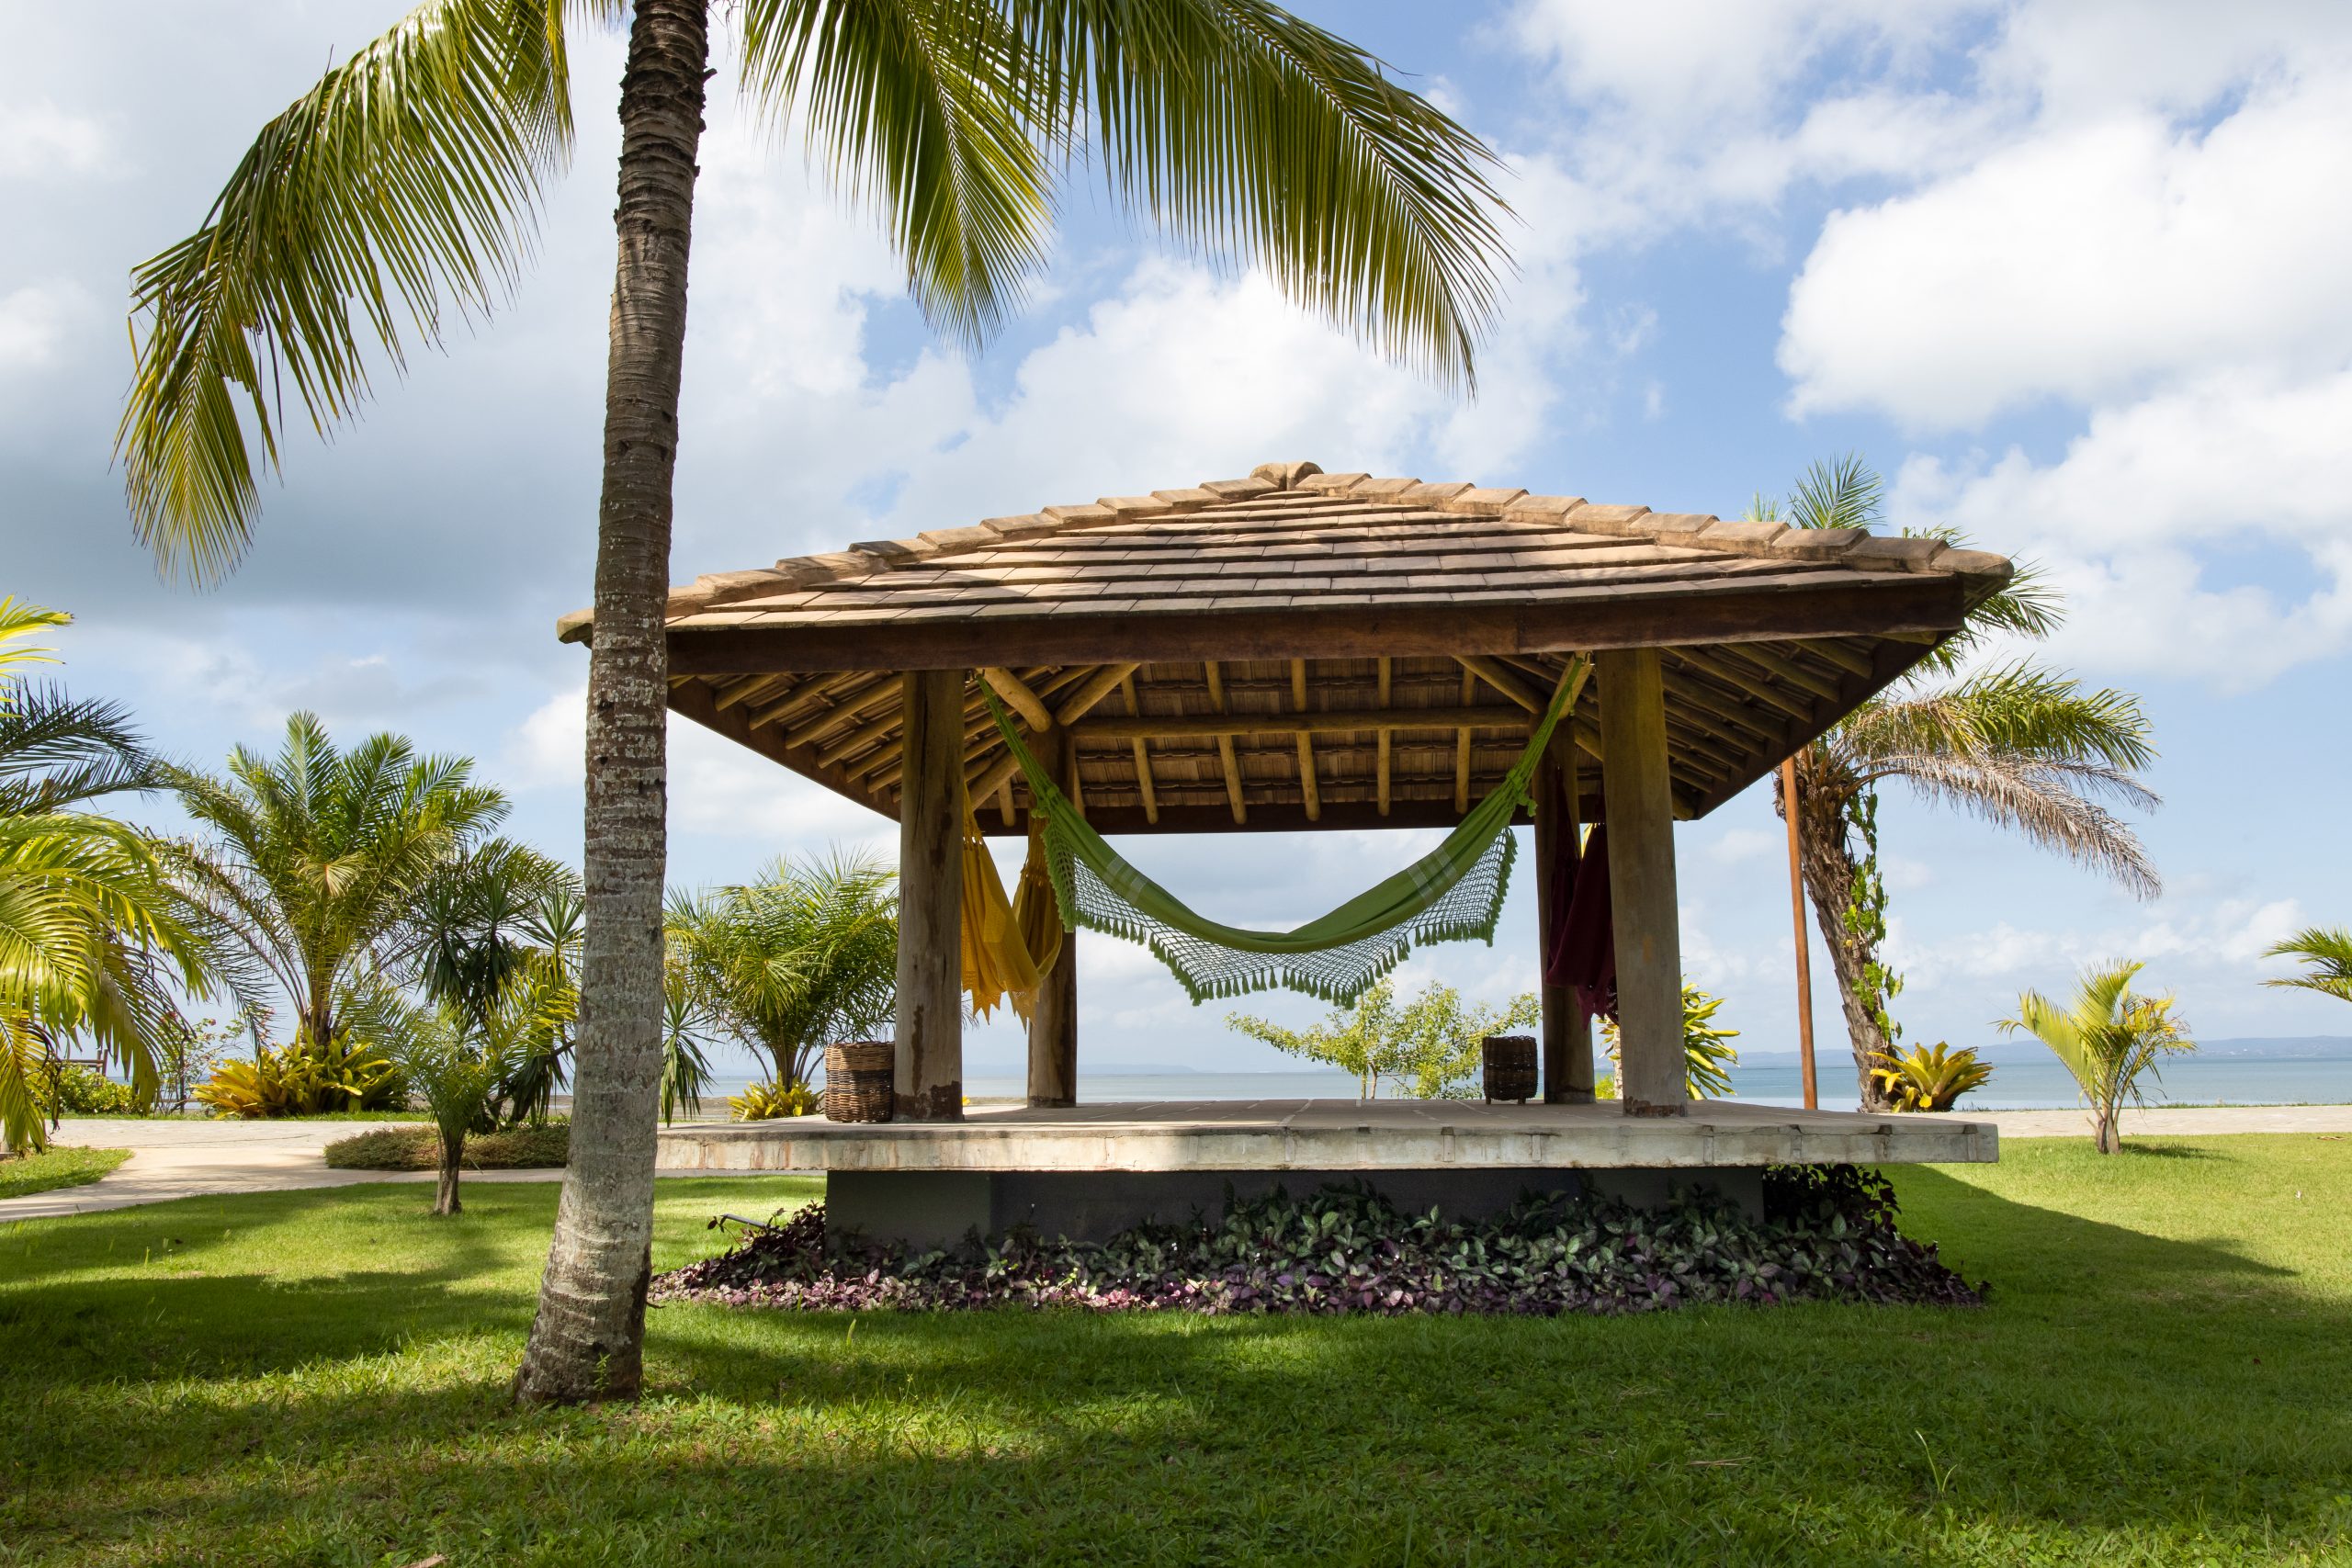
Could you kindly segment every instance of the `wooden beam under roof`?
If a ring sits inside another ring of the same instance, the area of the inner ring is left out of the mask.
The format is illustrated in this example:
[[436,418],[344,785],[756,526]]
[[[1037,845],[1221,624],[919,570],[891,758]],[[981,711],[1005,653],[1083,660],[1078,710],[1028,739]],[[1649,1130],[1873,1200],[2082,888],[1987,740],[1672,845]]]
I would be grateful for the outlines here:
[[[1157,796],[1148,754],[1148,744],[1145,738],[1136,735],[1131,741],[1139,794],[1148,822],[1156,826],[1159,819]],[[1131,716],[1137,717],[1142,716],[1134,672],[1131,669],[1122,680],[1121,688]]]
[[[1233,819],[1238,824],[1247,823],[1248,812],[1238,761],[1230,735],[1220,735],[1217,739],[1217,748]],[[1209,660],[1204,665],[1209,698],[1216,713],[1223,714],[1225,707],[1222,675],[1216,660]]]
[[[1317,820],[1321,813],[1310,731],[1302,727],[1296,733],[1296,747],[1303,806],[1309,822]],[[1306,660],[1294,659],[1291,662],[1292,698],[1295,714],[1304,715],[1307,712]]]
[[[1389,814],[1391,804],[1391,732],[1385,728],[1377,732],[1376,785],[1378,813],[1385,818]],[[1385,710],[1390,705],[1392,688],[1392,659],[1384,655],[1377,660],[1377,705]]]

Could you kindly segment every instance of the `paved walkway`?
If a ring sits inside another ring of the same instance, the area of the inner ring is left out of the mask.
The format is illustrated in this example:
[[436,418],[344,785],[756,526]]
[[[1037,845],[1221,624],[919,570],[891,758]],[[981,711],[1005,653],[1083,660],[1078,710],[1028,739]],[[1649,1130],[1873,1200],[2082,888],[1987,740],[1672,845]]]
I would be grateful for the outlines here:
[[[54,1136],[56,1144],[132,1149],[131,1159],[97,1182],[0,1201],[0,1223],[110,1210],[186,1197],[336,1187],[366,1183],[432,1180],[432,1172],[334,1170],[322,1162],[325,1144],[363,1131],[399,1123],[334,1122],[235,1122],[162,1119],[67,1119]],[[2125,1136],[2175,1136],[2237,1133],[2301,1133],[2352,1134],[2352,1106],[2158,1108],[2123,1112]],[[2088,1122],[2080,1110],[1988,1111],[1967,1119],[1996,1123],[2004,1138],[2087,1136]],[[548,1181],[560,1177],[553,1169],[467,1172],[465,1181]],[[664,1177],[702,1174],[682,1169],[662,1171]]]
[[[2120,1116],[2123,1136],[2182,1136],[2243,1133],[2352,1133],[2352,1106],[2235,1106],[2126,1109]],[[2013,1111],[1975,1113],[1973,1119],[1994,1122],[2004,1139],[2089,1135],[2089,1113],[2080,1109]]]

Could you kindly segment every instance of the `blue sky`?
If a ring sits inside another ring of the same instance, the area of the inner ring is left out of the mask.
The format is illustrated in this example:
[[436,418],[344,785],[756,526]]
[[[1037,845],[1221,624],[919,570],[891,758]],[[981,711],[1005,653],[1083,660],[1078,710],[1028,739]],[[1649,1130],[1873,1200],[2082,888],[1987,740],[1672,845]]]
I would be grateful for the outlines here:
[[[1282,302],[1261,279],[1168,254],[1082,184],[1071,189],[1062,245],[1022,319],[978,358],[931,343],[872,230],[718,97],[698,197],[675,577],[1071,500],[1231,475],[1274,457],[1732,514],[1819,457],[1856,449],[1888,475],[1895,523],[1956,522],[1988,547],[2041,561],[2073,611],[2045,656],[2091,681],[2140,692],[2157,725],[2161,809],[2141,825],[2166,886],[2147,904],[1976,824],[1891,795],[1882,818],[1908,1034],[1980,1043],[2022,986],[2056,987],[2085,959],[2135,955],[2207,1035],[2345,1033],[2342,1004],[2261,987],[2264,945],[2299,924],[2352,919],[2342,826],[2352,576],[2352,17],[2341,5],[1758,1],[1636,6],[1517,0],[1494,5],[1303,4],[1301,10],[1375,50],[1489,140],[1509,163],[1519,272],[1471,406],[1385,365]],[[0,73],[0,181],[17,220],[0,231],[0,512],[10,592],[75,611],[65,672],[75,692],[125,700],[167,751],[208,762],[310,706],[347,739],[383,727],[475,757],[514,796],[515,830],[576,860],[582,653],[551,641],[554,616],[587,600],[606,299],[617,39],[582,49],[580,152],[511,309],[379,383],[379,400],[329,445],[297,440],[244,568],[202,594],[160,581],[130,536],[108,454],[129,364],[122,322],[128,267],[190,228],[260,122],[397,14],[391,4],[214,0],[120,16],[70,6],[22,16]],[[1680,833],[1686,961],[1756,1050],[1788,1049],[1793,1033],[1785,867],[1768,801],[1753,793]],[[674,878],[707,883],[840,839],[894,844],[890,826],[684,725],[672,794]],[[1402,834],[1148,841],[1130,850],[1206,912],[1259,924],[1306,919],[1419,852]],[[1277,1067],[1133,949],[1090,936],[1080,966],[1084,1060]],[[1533,981],[1532,908],[1517,897],[1500,942],[1417,954],[1405,983],[1439,978],[1498,998]],[[1000,1027],[972,1038],[975,1066],[1014,1060],[1018,1040]],[[1261,1010],[1304,1020],[1311,1003],[1267,998]]]

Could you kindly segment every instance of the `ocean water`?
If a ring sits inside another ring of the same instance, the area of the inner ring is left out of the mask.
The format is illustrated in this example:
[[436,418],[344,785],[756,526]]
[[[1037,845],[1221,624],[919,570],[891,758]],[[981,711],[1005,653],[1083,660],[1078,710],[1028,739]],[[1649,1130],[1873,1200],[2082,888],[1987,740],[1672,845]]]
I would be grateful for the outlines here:
[[[2352,1054],[2313,1055],[2217,1055],[2179,1059],[2165,1066],[2160,1078],[2143,1078],[2143,1089],[2149,1104],[2352,1104]],[[1359,1090],[1354,1077],[1331,1068],[1266,1072],[1088,1073],[1081,1068],[1078,1093],[1081,1103],[1213,1100],[1355,1099]],[[2054,1059],[1996,1062],[1991,1081],[1959,1102],[1961,1111],[2070,1108],[2082,1102],[2073,1080]],[[1799,1068],[1793,1059],[1773,1059],[1731,1070],[1736,1098],[1761,1104],[1800,1106],[1803,1102]],[[1842,1051],[1820,1058],[1818,1078],[1822,1109],[1852,1110],[1858,1106],[1849,1060]],[[1023,1099],[1026,1082],[1018,1077],[981,1075],[967,1078],[966,1094],[974,1100]],[[722,1093],[740,1092],[741,1084],[729,1084]],[[1394,1094],[1394,1087],[1383,1085],[1383,1099]]]

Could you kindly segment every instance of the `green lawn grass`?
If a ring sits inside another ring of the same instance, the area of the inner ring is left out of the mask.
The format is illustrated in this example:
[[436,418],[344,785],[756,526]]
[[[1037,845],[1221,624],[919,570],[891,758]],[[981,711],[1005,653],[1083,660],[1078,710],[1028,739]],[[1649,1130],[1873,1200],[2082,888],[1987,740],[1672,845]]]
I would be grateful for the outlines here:
[[[1523,1563],[1554,1562],[2125,1563],[2352,1561],[2352,1140],[2248,1135],[2143,1142],[2107,1160],[2078,1141],[2015,1141],[2001,1166],[1898,1172],[1908,1226],[1994,1291],[1986,1309],[1713,1309],[1623,1320],[1318,1320],[1021,1314],[841,1318],[671,1306],[653,1314],[649,1397],[640,1406],[522,1414],[505,1397],[553,1208],[552,1185],[471,1183],[461,1219],[434,1222],[413,1186],[205,1200],[0,1230],[0,1562],[404,1563],[444,1551],[456,1568],[480,1563]],[[761,1213],[813,1185],[788,1178],[662,1182],[657,1267],[713,1249],[712,1212]]]
[[54,1145],[43,1152],[13,1157],[0,1156],[0,1199],[14,1198],[96,1181],[130,1158],[130,1150]]

